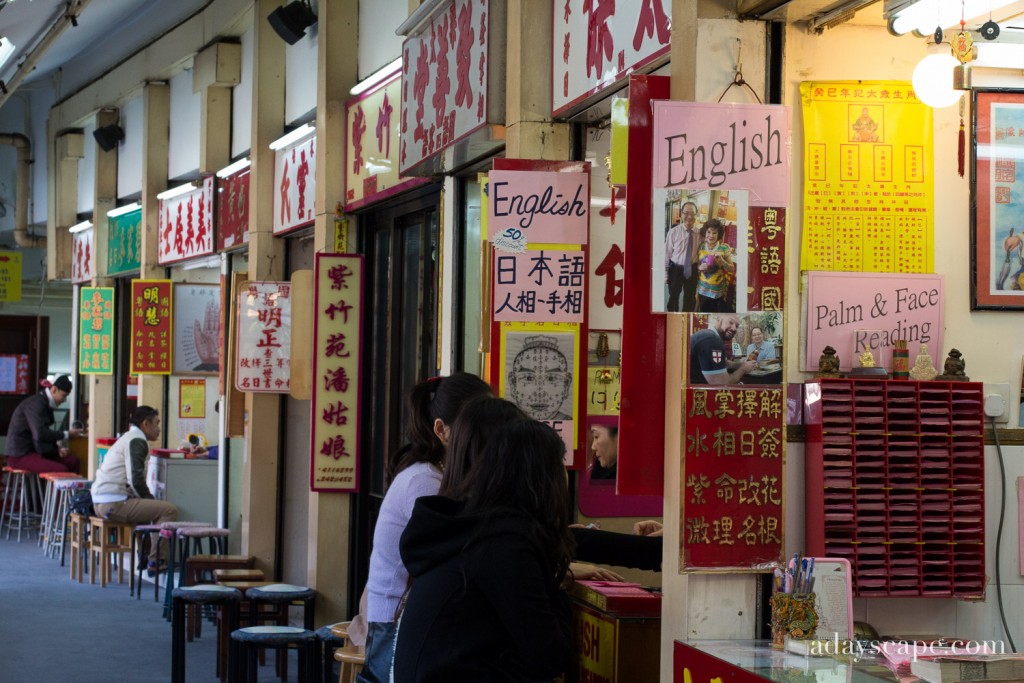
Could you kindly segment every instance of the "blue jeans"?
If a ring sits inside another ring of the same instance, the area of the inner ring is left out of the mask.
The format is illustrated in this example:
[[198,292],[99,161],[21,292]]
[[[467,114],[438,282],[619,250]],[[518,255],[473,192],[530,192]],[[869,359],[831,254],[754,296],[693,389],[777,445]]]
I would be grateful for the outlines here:
[[369,622],[365,646],[365,662],[362,670],[356,677],[357,683],[389,683],[394,653],[397,624],[396,622]]

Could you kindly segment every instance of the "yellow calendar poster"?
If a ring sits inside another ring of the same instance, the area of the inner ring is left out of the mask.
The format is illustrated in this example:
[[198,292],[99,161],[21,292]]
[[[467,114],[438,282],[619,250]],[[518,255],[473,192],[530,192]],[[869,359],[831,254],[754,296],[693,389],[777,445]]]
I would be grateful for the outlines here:
[[923,273],[933,272],[934,237],[933,212],[933,128],[931,108],[917,100],[910,82],[856,81],[802,82],[801,87],[804,127],[804,211],[800,270]]

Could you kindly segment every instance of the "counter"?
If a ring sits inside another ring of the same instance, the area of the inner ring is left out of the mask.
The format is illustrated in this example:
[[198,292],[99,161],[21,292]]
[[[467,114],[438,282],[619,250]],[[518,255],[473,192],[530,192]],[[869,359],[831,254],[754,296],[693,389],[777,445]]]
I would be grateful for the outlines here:
[[151,454],[148,460],[146,481],[155,499],[171,502],[179,508],[178,520],[207,522],[215,525],[217,521],[217,500],[218,464],[217,460],[196,459],[172,459]]

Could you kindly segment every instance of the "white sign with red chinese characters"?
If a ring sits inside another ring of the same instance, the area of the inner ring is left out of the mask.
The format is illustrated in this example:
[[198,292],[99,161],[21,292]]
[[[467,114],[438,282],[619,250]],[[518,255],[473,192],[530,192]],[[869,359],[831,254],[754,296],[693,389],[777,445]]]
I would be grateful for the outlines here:
[[583,106],[590,97],[622,81],[631,73],[667,56],[670,46],[672,0],[634,0],[614,2],[610,0],[554,0],[553,4],[552,97],[553,115],[558,116]]
[[273,231],[275,235],[282,234],[312,224],[315,217],[314,205],[315,191],[316,145],[315,131],[311,131],[308,136],[286,147],[277,150],[275,158]]
[[94,274],[94,227],[89,227],[73,234],[72,238],[73,242],[72,251],[73,256],[71,280],[73,284],[82,284],[91,282]]
[[311,414],[311,491],[353,492],[358,490],[360,427],[360,382],[362,323],[363,256],[319,253],[316,258],[313,375],[314,387]]
[[265,393],[288,393],[290,389],[291,323],[291,282],[253,282],[245,282],[239,291],[235,373],[235,384],[238,391]]
[[438,14],[415,35],[411,35],[403,44],[400,169],[405,173],[485,124],[488,112],[487,97],[488,75],[489,19],[490,3],[486,0],[449,0],[447,8]]
[[191,191],[168,198],[159,200],[158,264],[165,265],[214,253],[213,216],[213,196],[214,176],[204,177],[199,186]]

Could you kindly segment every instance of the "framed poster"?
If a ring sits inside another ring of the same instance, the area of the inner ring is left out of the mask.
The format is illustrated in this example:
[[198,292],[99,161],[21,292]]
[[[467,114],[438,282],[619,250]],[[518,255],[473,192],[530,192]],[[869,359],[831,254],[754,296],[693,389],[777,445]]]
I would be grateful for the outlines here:
[[1024,310],[1024,237],[1021,219],[1024,219],[1024,177],[1017,177],[1017,166],[1024,144],[1024,94],[1018,91],[976,90],[974,94],[974,129],[972,150],[971,183],[975,193],[972,198],[971,235],[971,306],[973,310]]
[[174,337],[173,374],[218,374],[220,359],[221,289],[219,284],[174,283]]

